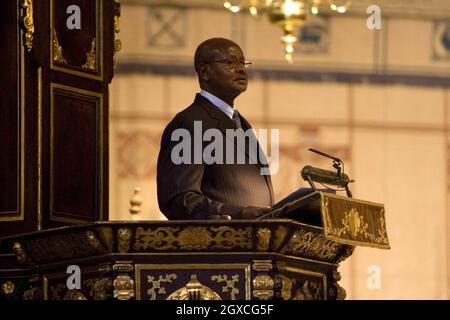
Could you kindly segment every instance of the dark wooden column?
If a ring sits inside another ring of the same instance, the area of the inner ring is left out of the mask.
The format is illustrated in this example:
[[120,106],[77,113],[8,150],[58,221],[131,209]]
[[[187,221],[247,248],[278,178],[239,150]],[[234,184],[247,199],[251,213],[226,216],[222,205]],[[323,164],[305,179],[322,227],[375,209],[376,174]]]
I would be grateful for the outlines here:
[[[13,234],[64,225],[108,219],[108,87],[113,75],[114,33],[115,0],[18,0],[0,2],[1,21],[0,35],[7,45],[3,54],[2,76],[0,80],[1,101],[0,116],[0,235]],[[76,4],[80,14],[80,29],[70,29],[67,23],[74,11],[67,12],[67,7]]]

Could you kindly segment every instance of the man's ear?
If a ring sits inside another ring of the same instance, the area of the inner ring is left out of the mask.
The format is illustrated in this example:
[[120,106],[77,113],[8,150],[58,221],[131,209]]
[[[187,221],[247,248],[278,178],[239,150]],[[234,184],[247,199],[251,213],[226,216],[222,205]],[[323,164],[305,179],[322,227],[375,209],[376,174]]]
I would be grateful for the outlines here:
[[209,75],[208,68],[207,64],[201,63],[198,68],[198,70],[199,78],[204,81],[208,81],[210,77]]

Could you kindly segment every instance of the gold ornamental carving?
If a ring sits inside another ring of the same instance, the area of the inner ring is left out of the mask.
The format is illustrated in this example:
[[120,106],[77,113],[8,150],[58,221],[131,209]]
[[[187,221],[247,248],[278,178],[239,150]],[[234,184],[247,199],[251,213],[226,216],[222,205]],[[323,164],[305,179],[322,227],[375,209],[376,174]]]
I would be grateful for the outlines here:
[[184,229],[178,233],[177,239],[181,250],[206,250],[213,239],[212,233],[204,227],[190,227]]
[[355,249],[355,247],[350,245],[345,245],[343,249],[340,253],[340,255],[338,259],[337,258],[336,263],[339,263],[343,261],[352,255]]
[[104,300],[108,299],[111,295],[112,287],[113,289],[113,284],[112,279],[106,278],[102,278],[100,279],[96,279],[94,283],[94,300]]
[[114,298],[115,298],[119,300],[129,300],[129,299],[134,297],[134,281],[130,276],[126,275],[118,275],[115,279],[113,283],[114,291],[113,290]]
[[88,230],[87,232],[86,230],[86,236],[89,244],[93,249],[97,250],[101,250],[102,248],[102,246],[100,242],[95,235],[94,232]]
[[121,40],[115,37],[117,36],[120,31],[119,21],[121,13],[121,5],[119,0],[115,0],[114,3],[114,38],[113,59],[113,66],[114,70],[117,64],[117,53],[121,50],[122,46]]
[[346,297],[346,292],[344,288],[338,284],[338,280],[339,282],[341,280],[341,276],[340,272],[336,271],[333,271],[332,276],[336,286],[337,291],[337,295],[336,299],[339,300],[344,300]]
[[252,227],[246,227],[242,229],[237,229],[226,226],[212,227],[188,227],[184,228],[176,227],[158,227],[153,229],[150,227],[147,229],[140,227],[136,229],[134,248],[136,250],[144,250],[148,249],[159,250],[184,250],[189,251],[196,250],[219,249],[230,249],[234,248],[253,249],[252,236]]
[[253,284],[253,296],[255,299],[264,300],[272,299],[274,294],[274,282],[273,278],[267,275],[259,275],[254,278],[252,282]]
[[3,283],[1,287],[2,288],[2,292],[6,295],[9,295],[13,293],[15,288],[15,287],[14,283],[10,281],[7,281]]
[[[356,237],[360,234],[367,238],[371,236],[375,237],[368,232],[368,224],[355,208],[353,208],[349,211],[344,213],[344,217],[341,221],[342,227],[332,227],[332,225],[329,214],[326,215],[327,219],[327,223],[329,227],[328,231],[333,235],[339,237],[347,233],[354,237]],[[328,199],[325,200],[326,205],[328,205]]]
[[257,232],[257,251],[266,251],[269,249],[271,234],[271,230],[267,228],[259,228]]
[[96,69],[96,41],[95,37],[94,37],[91,44],[89,52],[86,55],[86,61],[82,66],[83,69],[86,69],[95,71]]
[[308,256],[314,258],[318,258],[329,261],[333,261],[342,246],[334,241],[325,239],[321,234],[308,231],[302,229],[295,232],[286,245],[281,249],[281,253],[286,254],[292,254],[296,256]]
[[131,272],[134,270],[134,266],[132,263],[132,261],[121,261],[113,265],[113,271],[120,272]]
[[63,55],[62,48],[60,44],[59,43],[56,31],[54,28],[53,33],[53,38],[52,49],[53,61],[56,62],[64,64],[67,64],[67,62]]
[[79,290],[71,289],[67,291],[63,298],[63,300],[87,300],[87,299]]
[[168,296],[167,300],[222,300],[219,294],[218,294],[207,286],[205,286],[198,281],[196,274],[192,274],[190,279],[186,286],[179,289],[174,292]]
[[98,229],[99,235],[100,237],[106,245],[109,251],[110,250],[112,249],[113,241],[113,233],[112,228],[108,227],[102,227]]
[[138,227],[136,230],[134,248],[136,250],[150,249],[161,250],[172,250],[177,249],[176,243],[177,241],[176,232],[180,230],[180,228],[170,227],[157,227],[156,229],[152,229],[151,227],[146,230],[142,227]]
[[89,297],[91,297],[95,300],[105,300],[111,297],[112,296],[111,291],[112,293],[113,284],[112,280],[106,277],[102,278],[93,278],[83,281],[83,288],[87,289],[89,293]]
[[130,243],[132,235],[131,229],[129,228],[121,228],[117,231],[118,245],[118,251],[121,253],[126,253],[129,251],[130,247]]
[[273,245],[273,250],[276,251],[277,251],[283,242],[287,234],[288,228],[284,226],[280,226],[276,229],[275,233],[275,237]]
[[239,289],[235,287],[235,283],[239,283],[239,275],[236,274],[231,276],[231,279],[228,279],[228,275],[224,274],[225,275],[215,275],[211,276],[211,280],[219,283],[224,281],[226,285],[222,287],[222,292],[226,293],[230,291],[230,296],[231,300],[236,300],[236,296],[239,292]]
[[271,276],[265,275],[257,275],[253,280],[253,286],[254,290],[272,290],[274,286],[274,281]]
[[303,284],[300,289],[297,289],[293,298],[291,299],[294,300],[313,300],[313,296],[309,288],[309,282],[307,279]]
[[62,291],[67,288],[66,287],[65,285],[61,283],[56,283],[58,284],[52,285],[49,287],[50,291],[50,300],[61,300],[62,298]]
[[25,251],[22,244],[19,242],[14,242],[13,247],[12,245],[12,250],[14,253],[18,262],[22,264],[28,263],[29,261],[29,260]]
[[372,223],[378,226],[375,233],[370,232],[369,228],[369,224],[364,216],[354,207],[344,212],[343,217],[340,221],[340,223],[333,223],[330,214],[330,201],[328,197],[323,198],[323,215],[325,216],[324,223],[324,230],[327,237],[340,239],[335,241],[342,241],[346,240],[349,242],[343,242],[350,244],[368,245],[383,248],[389,248],[389,242],[387,237],[386,224],[384,216],[384,208],[376,208],[380,211],[370,212],[370,214],[378,214],[378,221],[372,221]]
[[23,300],[42,300],[43,298],[42,290],[41,289],[37,287],[34,287],[27,290],[23,293]]
[[313,299],[314,300],[319,300],[323,299],[323,287],[322,283],[311,281],[310,284],[311,291]]
[[94,285],[95,279],[91,279],[93,278],[89,279],[83,280],[82,287],[85,288],[88,293],[88,296],[92,298],[94,297]]
[[273,267],[272,260],[253,260],[252,269],[255,271],[262,272],[266,272],[273,269]]
[[280,274],[281,275],[278,275],[281,280],[282,286],[281,291],[281,295],[283,300],[290,300],[292,296],[292,291],[294,284],[295,286],[296,281],[295,279],[291,279],[285,276]]
[[33,1],[31,0],[23,0],[22,6],[24,10],[23,23],[25,30],[25,45],[27,49],[27,51],[31,51],[33,44],[33,40],[35,28],[34,29],[33,10]]
[[159,295],[164,294],[166,294],[166,288],[163,286],[161,286],[161,283],[167,283],[172,284],[173,280],[177,279],[177,275],[175,274],[166,274],[165,276],[159,275],[158,280],[153,276],[148,274],[147,278],[147,282],[151,285],[147,292],[150,298],[148,299],[152,300],[156,300],[158,293]]

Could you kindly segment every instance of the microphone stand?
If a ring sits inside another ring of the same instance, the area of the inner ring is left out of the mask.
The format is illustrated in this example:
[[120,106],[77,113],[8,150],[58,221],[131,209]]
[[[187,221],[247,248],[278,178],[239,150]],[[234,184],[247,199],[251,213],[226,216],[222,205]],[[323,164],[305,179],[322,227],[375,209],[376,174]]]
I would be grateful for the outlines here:
[[[333,166],[336,170],[337,171],[336,174],[338,178],[341,178],[341,171],[342,173],[341,165],[342,161],[338,159],[334,160],[333,161]],[[345,188],[347,196],[350,198],[352,198],[352,193],[350,190],[348,185],[349,181],[346,181],[343,179],[345,181],[343,185],[341,185]]]
[[[349,182],[353,182],[353,180],[347,181],[341,177],[342,173],[342,171],[341,164],[344,163],[340,159],[315,149],[311,148],[308,150],[318,154],[331,159],[333,160],[333,164],[332,166],[337,170],[336,175],[337,179],[340,179],[344,181],[344,184],[341,186],[345,188],[347,196],[352,199],[352,193],[349,188],[348,184]],[[307,178],[309,184],[310,184],[314,191],[318,191],[317,190],[310,177],[309,175]]]

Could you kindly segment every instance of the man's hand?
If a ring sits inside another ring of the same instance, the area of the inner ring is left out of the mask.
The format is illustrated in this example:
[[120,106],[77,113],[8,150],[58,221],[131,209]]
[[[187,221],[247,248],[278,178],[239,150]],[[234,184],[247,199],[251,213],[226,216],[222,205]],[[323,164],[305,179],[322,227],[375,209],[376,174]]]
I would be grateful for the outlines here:
[[253,206],[247,206],[249,207],[244,207],[242,210],[241,218],[244,219],[254,219],[265,214],[270,212],[272,210],[271,207]]

